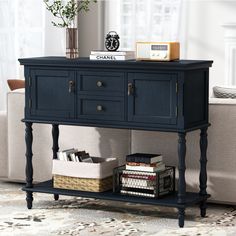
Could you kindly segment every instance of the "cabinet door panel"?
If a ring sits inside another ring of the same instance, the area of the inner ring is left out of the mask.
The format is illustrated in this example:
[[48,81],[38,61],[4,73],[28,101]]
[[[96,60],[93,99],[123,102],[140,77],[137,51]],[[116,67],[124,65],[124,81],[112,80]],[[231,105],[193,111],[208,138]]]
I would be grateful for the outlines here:
[[[74,76],[74,72],[65,71],[49,70],[33,70],[31,73],[32,86],[31,89],[31,101],[32,103],[30,111],[31,111],[31,115],[36,116],[42,117],[65,118],[74,118],[75,96],[74,90],[75,88],[74,83],[75,81]],[[69,92],[69,86],[71,87]]]
[[141,73],[137,74],[132,72],[128,77],[128,83],[133,86],[132,93],[128,97],[128,120],[133,121],[149,123],[172,124],[176,124],[176,113],[177,99],[176,88],[177,76],[170,74],[151,74]]

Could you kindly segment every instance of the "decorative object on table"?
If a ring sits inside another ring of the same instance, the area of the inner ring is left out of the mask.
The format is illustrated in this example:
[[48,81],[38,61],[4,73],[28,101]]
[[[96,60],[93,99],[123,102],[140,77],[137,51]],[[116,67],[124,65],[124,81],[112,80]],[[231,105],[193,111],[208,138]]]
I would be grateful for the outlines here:
[[129,170],[124,166],[120,166],[122,167],[115,168],[113,174],[114,172],[113,181],[113,192],[120,193],[126,195],[142,196],[144,197],[159,198],[165,195],[169,194],[174,193],[175,189],[175,168],[169,166],[164,169],[165,170],[153,172],[145,171],[139,171]]
[[180,57],[180,46],[179,42],[137,42],[136,45],[136,59],[138,60],[142,60],[161,61],[167,61],[178,60]]
[[126,60],[131,60],[135,59],[135,52],[133,51],[102,51],[96,50],[98,51],[91,51],[90,58],[90,60],[117,60],[121,61]]
[[92,157],[92,163],[86,162],[63,161],[56,159],[53,160],[53,166],[52,170],[53,178],[53,187],[56,188],[77,190],[86,191],[97,192],[101,192],[106,191],[112,189],[113,181],[112,182],[113,169],[118,166],[118,160],[115,158],[110,158]]
[[215,97],[218,98],[227,98],[236,99],[236,89],[235,85],[234,87],[222,87],[216,86],[214,87],[213,88],[213,92]]
[[119,38],[120,38],[118,34],[114,31],[110,31],[106,36],[105,42],[105,46],[108,51],[117,51],[120,45]]
[[44,1],[46,5],[46,9],[50,11],[55,17],[60,19],[61,21],[60,22],[56,22],[52,21],[52,24],[57,27],[66,28],[66,57],[70,59],[74,59],[79,57],[78,44],[78,32],[77,23],[76,19],[78,14],[83,11],[85,12],[89,11],[89,7],[92,2],[96,3],[98,1],[96,0],[84,0],[80,1],[74,0],[68,0],[66,4],[65,2],[64,5],[62,0],[53,0],[51,4],[50,2],[52,1],[48,0],[44,0]]

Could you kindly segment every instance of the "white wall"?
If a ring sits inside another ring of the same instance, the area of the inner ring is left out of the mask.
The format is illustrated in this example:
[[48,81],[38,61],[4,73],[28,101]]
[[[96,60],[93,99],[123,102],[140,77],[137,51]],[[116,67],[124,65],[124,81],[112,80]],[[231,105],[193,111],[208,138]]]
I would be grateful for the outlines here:
[[236,22],[236,0],[184,0],[185,8],[186,13],[184,15],[185,19],[182,19],[181,24],[185,26],[185,43],[186,51],[183,56],[184,57],[190,59],[207,59],[214,60],[213,66],[210,70],[210,88],[215,85],[221,85],[225,83],[225,76],[224,72],[225,68],[224,63],[225,58],[224,47],[224,29],[222,26],[223,23],[230,22]]
[[91,50],[99,50],[103,49],[104,27],[103,28],[104,22],[104,1],[99,1],[95,4],[91,4],[89,12],[80,14],[78,18],[78,27],[79,37],[78,35],[79,43],[79,53],[80,57],[88,57],[90,54]]
[[[236,0],[183,0],[182,18],[180,23],[181,29],[181,37],[182,49],[181,58],[194,59],[205,59],[214,60],[214,64],[210,71],[210,88],[215,85],[219,85],[224,84],[225,79],[224,70],[224,30],[221,24],[228,22],[236,22]],[[90,12],[83,14],[79,17],[79,41],[80,57],[89,56],[91,50],[96,49],[102,49],[103,47],[105,33],[103,27],[105,23],[104,18],[105,11],[104,6],[105,1],[98,1],[98,3],[92,5]]]
[[[236,0],[183,0],[184,2],[181,23],[181,34],[182,50],[181,57],[187,59],[205,59],[214,60],[214,64],[210,71],[210,87],[224,83],[224,31],[222,24],[226,22],[236,22]],[[162,152],[166,158],[166,164],[177,164],[177,155],[176,151],[177,145],[177,135],[173,133],[169,133],[137,131],[131,131],[131,152]],[[80,23],[80,54],[84,56],[88,56],[91,49],[95,49],[103,46],[103,38],[104,32],[99,34],[98,29],[97,21],[102,22],[98,12],[100,9],[96,5],[87,16],[82,16]],[[193,132],[188,139],[188,150],[198,150],[198,152],[193,152],[194,158],[190,151],[187,155],[186,161],[188,166],[187,177],[187,184],[189,189],[193,190],[198,190],[198,179],[199,151],[198,147],[199,137],[198,132]],[[225,201],[233,202],[232,197],[224,195],[224,191],[221,191],[219,183],[214,183],[213,179],[210,174],[214,173],[209,171],[209,189],[213,194],[213,199],[219,201]],[[221,178],[217,181],[225,181],[227,184],[227,178]],[[228,170],[220,172],[224,175]],[[94,33],[91,39],[92,31]],[[152,140],[152,142],[148,141],[146,140]]]

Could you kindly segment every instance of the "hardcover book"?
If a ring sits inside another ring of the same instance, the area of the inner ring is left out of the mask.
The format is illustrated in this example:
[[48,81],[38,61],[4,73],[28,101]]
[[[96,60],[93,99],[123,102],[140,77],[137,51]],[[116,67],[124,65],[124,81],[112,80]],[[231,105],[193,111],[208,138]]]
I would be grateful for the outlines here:
[[90,60],[121,60],[119,61],[128,60],[133,60],[134,58],[134,56],[130,55],[90,55]]
[[147,172],[132,170],[125,170],[125,169],[121,172],[124,174],[136,176],[139,176],[145,178],[144,176],[149,176],[153,177],[154,176],[155,178],[156,174],[155,172]]
[[163,156],[160,154],[156,154],[140,153],[135,153],[133,154],[127,155],[126,157],[126,161],[128,162],[132,162],[143,163],[150,164],[158,162],[161,162],[163,160]]
[[108,55],[119,56],[123,56],[130,55],[135,56],[135,52],[133,51],[109,51],[93,50],[92,52],[91,50],[91,55]]
[[134,166],[144,166],[151,167],[155,167],[159,164],[163,162],[158,162],[149,164],[137,162],[126,162],[127,165]]
[[154,189],[156,182],[154,181],[139,179],[128,178],[122,177],[121,182],[123,187],[134,187],[148,189]]
[[154,167],[142,166],[134,166],[126,165],[126,170],[133,170],[140,171],[155,172],[165,170],[165,165],[166,164],[162,163],[159,165]]
[[[126,174],[124,173],[123,172],[122,177],[127,178],[146,180],[150,180],[154,181],[156,179],[156,175],[147,175],[139,174],[141,172],[138,172],[138,174],[129,174],[130,173]],[[142,171],[141,173],[143,173]]]
[[143,189],[131,187],[122,187],[122,190],[130,191],[140,193],[157,194],[155,193],[157,192],[156,189]]
[[121,190],[121,194],[129,195],[138,196],[148,197],[155,198],[156,197],[155,194],[145,193],[138,192],[126,190]]
[[135,59],[135,52],[133,51],[101,51],[97,50],[99,51],[91,51],[90,58],[90,60],[130,60]]

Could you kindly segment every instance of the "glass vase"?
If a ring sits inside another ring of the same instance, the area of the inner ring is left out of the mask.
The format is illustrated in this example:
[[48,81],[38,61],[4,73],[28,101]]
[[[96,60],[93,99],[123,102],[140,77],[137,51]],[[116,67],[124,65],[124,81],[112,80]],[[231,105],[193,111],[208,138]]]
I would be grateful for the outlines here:
[[75,59],[79,57],[78,44],[78,29],[76,28],[66,28],[66,58],[73,59]]

